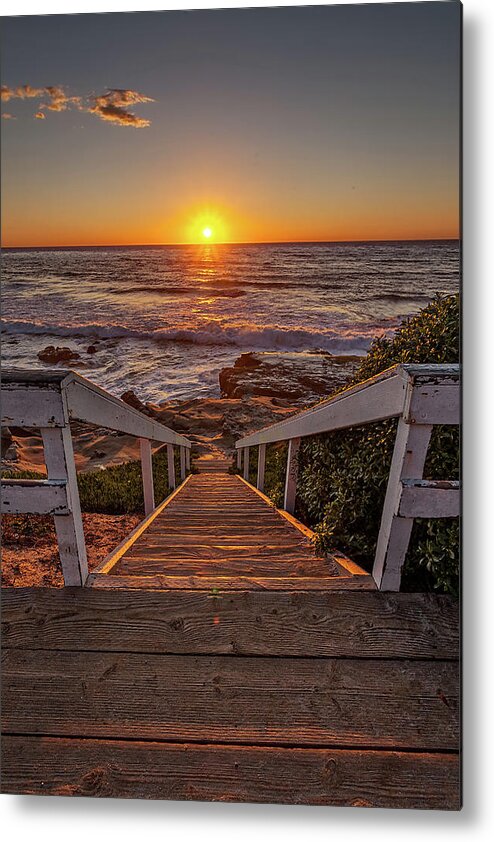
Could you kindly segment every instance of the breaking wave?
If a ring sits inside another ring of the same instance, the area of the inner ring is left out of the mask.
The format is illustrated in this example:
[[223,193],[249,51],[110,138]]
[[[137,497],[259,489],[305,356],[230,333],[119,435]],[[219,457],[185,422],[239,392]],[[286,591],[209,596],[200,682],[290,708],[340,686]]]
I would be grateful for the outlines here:
[[[366,352],[375,333],[384,333],[383,328],[373,324],[360,329],[349,327],[343,330],[340,325],[338,330],[317,330],[284,328],[278,325],[259,327],[252,325],[222,325],[212,321],[195,328],[189,327],[179,328],[175,327],[146,330],[133,329],[118,325],[105,325],[91,324],[80,326],[65,326],[58,324],[13,321],[1,323],[2,331],[11,335],[42,335],[64,338],[85,338],[106,340],[115,339],[134,339],[150,341],[157,343],[180,343],[207,346],[230,346],[255,350],[321,350],[342,353]],[[391,326],[387,325],[386,333],[391,333]]]

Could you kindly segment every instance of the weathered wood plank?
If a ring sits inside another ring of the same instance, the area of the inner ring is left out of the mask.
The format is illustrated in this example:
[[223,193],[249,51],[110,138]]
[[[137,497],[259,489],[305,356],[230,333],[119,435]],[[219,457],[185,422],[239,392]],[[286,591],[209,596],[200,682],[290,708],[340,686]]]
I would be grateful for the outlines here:
[[413,518],[397,517],[402,490],[402,480],[410,478],[421,478],[432,431],[432,425],[411,425],[400,418],[398,424],[377,543],[373,569],[373,578],[381,590],[400,591],[401,572],[405,559],[413,525]]
[[437,424],[456,425],[460,424],[460,394],[459,383],[451,384],[439,384],[424,386],[418,386],[411,391],[409,406],[405,408],[404,417],[408,422],[422,424]]
[[460,810],[459,762],[458,755],[404,752],[202,745],[31,737],[5,736],[2,741],[2,792],[75,796],[253,802],[425,809]]
[[1,592],[2,622],[2,645],[6,648],[121,651],[170,654],[221,654],[298,656],[303,655],[364,658],[457,659],[459,655],[459,604],[449,597],[430,594],[396,594],[376,592],[232,592],[215,596],[205,592],[167,591],[104,591],[86,588],[44,589],[3,588]]
[[258,459],[257,482],[257,489],[262,492],[264,491],[265,465],[266,455],[266,444],[261,444],[258,448]]
[[92,382],[74,373],[65,386],[69,418],[98,426],[102,426],[138,437],[144,437],[153,441],[168,443],[190,447],[191,442],[171,429],[140,412],[102,389]]
[[140,445],[141,467],[145,515],[148,516],[154,511],[155,506],[154,486],[152,464],[152,451],[150,439],[139,438]]
[[298,437],[289,439],[286,471],[284,497],[284,510],[290,514],[294,514],[295,506],[298,469],[298,455],[301,439]]
[[227,592],[233,590],[266,590],[281,591],[286,590],[321,591],[339,589],[373,590],[377,587],[371,576],[330,576],[315,578],[310,576],[280,577],[264,577],[256,575],[243,576],[239,575],[223,576],[208,575],[174,576],[165,574],[133,575],[126,574],[121,576],[102,573],[89,574],[86,585],[93,588],[133,590],[131,589],[184,590],[207,590]]
[[219,742],[261,745],[272,744],[294,746],[389,748],[444,751],[458,749],[459,699],[458,666],[455,662],[389,661],[347,659],[193,656],[7,649],[2,653],[2,732],[18,734]]
[[[299,580],[303,581],[305,577],[314,578],[335,575],[335,571],[329,566],[315,560],[311,562],[304,560],[290,563],[274,562],[260,558],[253,557],[244,559],[238,558],[217,559],[165,558],[168,577],[202,576],[245,577],[251,576],[258,577],[285,577],[290,581]],[[133,558],[128,561],[124,560],[118,563],[114,570],[114,576],[144,576],[160,575],[163,568],[163,560],[148,558]]]
[[63,575],[65,585],[70,586],[84,585],[88,574],[88,567],[83,525],[71,431],[69,426],[58,428],[41,428],[46,469],[49,480],[62,480],[66,482],[66,486],[69,514],[53,514]]
[[64,426],[67,422],[66,411],[63,403],[60,384],[29,388],[20,388],[12,384],[2,383],[1,396],[2,412],[1,421],[4,426],[15,425],[21,427],[56,427]]
[[4,479],[1,483],[1,510],[3,514],[12,514],[31,513],[55,515],[68,515],[70,510],[68,503],[66,481],[44,480],[14,480]]
[[410,518],[454,518],[460,516],[461,494],[458,482],[451,481],[403,480],[402,489],[397,512],[401,517]]

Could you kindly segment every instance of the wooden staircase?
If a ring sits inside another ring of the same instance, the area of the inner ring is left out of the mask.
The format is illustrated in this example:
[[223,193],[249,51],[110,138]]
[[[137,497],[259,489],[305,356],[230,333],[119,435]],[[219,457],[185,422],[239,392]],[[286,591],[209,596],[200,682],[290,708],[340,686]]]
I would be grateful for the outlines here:
[[353,589],[374,589],[375,585],[370,575],[342,556],[323,557],[316,555],[312,541],[313,533],[287,513],[276,509],[267,497],[238,476],[229,472],[230,464],[225,458],[203,458],[196,461],[198,473],[190,475],[180,487],[150,516],[127,539],[88,579],[87,586],[104,588],[213,589],[225,590],[254,589],[326,590],[338,588]]

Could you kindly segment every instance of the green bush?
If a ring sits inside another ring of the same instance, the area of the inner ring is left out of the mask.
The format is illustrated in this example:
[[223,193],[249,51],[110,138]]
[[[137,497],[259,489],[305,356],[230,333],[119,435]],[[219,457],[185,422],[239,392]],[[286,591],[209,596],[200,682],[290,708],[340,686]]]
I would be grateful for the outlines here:
[[[123,514],[136,513],[143,513],[144,508],[141,466],[139,461],[132,461],[124,464],[78,474],[78,484],[82,511],[89,513]],[[155,499],[157,504],[169,494],[166,448],[154,454],[152,458]],[[3,472],[3,476],[14,478],[39,478],[44,475],[31,471]],[[175,453],[175,474],[179,477],[179,456]]]
[[[385,422],[303,439],[299,454],[299,470],[297,516],[315,529],[319,548],[325,550],[340,549],[370,572],[372,567],[396,431],[396,419]],[[375,375],[396,363],[436,363],[459,362],[459,299],[456,295],[436,299],[417,315],[403,322],[392,339],[377,339],[348,385],[352,385]],[[457,594],[459,571],[459,529],[458,520],[416,521],[403,573],[402,590],[438,591]],[[459,428],[438,426],[434,428],[424,473],[428,479],[457,479],[459,475]],[[285,465],[282,450],[268,449],[267,468],[271,481],[266,483],[267,492],[279,506]]]

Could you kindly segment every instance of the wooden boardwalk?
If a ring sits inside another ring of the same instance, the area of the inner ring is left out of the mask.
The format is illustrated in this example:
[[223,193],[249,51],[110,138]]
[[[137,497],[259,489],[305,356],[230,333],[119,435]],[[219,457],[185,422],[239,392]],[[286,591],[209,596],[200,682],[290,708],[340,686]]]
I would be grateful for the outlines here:
[[196,462],[199,473],[192,475],[148,518],[135,531],[89,579],[88,584],[93,587],[132,587],[186,589],[295,589],[374,588],[373,579],[343,556],[318,557],[313,548],[311,531],[285,512],[277,510],[267,498],[238,476],[228,472],[229,464],[225,459],[204,459]]

